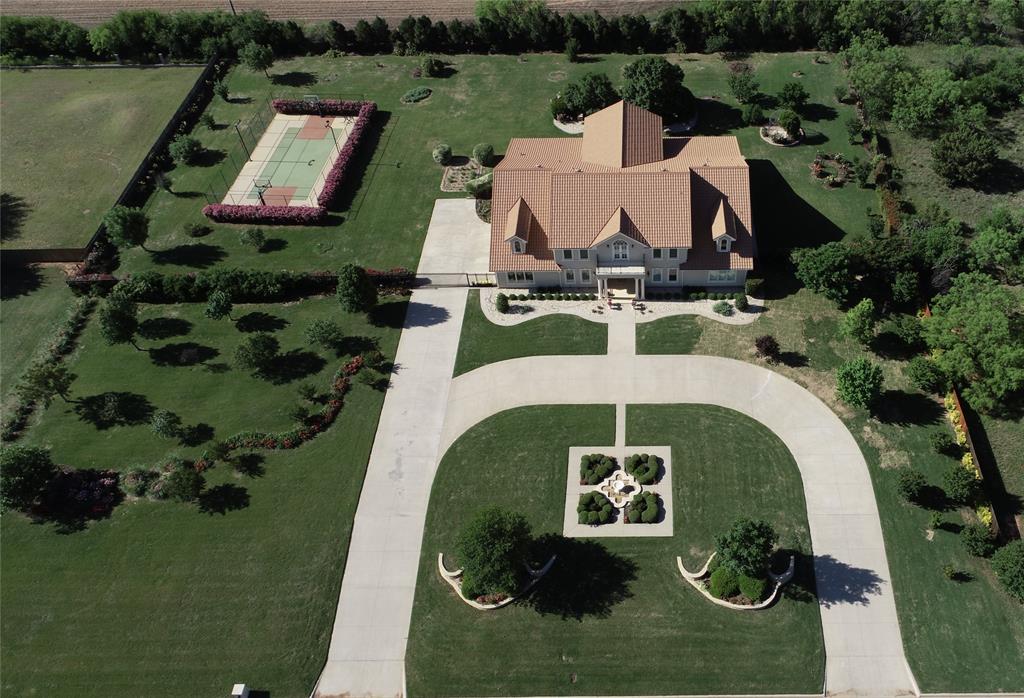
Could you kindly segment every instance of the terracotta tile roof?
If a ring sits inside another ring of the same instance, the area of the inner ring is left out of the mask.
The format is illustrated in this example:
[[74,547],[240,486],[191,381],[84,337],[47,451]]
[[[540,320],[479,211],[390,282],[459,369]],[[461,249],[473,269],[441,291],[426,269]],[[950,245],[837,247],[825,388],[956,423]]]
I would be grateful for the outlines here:
[[624,101],[620,101],[587,117],[584,121],[584,134],[582,140],[581,156],[584,161],[615,168],[629,167],[661,160],[663,156],[662,143],[662,118],[658,115]]
[[[687,262],[680,266],[691,269],[750,269],[753,265],[753,242],[748,168],[734,136],[662,139],[664,159],[619,167],[584,160],[585,138],[511,139],[505,156],[494,172],[490,269],[494,271],[532,271],[559,270],[552,249],[590,247],[598,237],[621,232],[649,246],[690,248]],[[711,229],[723,225],[735,240],[729,253],[716,252]],[[506,239],[510,230],[526,231],[526,253],[514,254]],[[635,108],[628,105],[616,111],[614,106],[598,114],[626,114]],[[651,125],[640,114],[635,123],[639,133]],[[627,158],[643,157],[643,147],[637,145]],[[532,212],[527,224],[523,211]],[[721,209],[723,221],[714,222]],[[630,136],[622,139],[631,149]],[[514,213],[515,225],[508,219]]]
[[520,196],[515,202],[506,217],[505,234],[504,241],[507,242],[513,238],[518,237],[524,240],[528,240],[529,236],[529,227],[532,217],[532,213],[524,200]]

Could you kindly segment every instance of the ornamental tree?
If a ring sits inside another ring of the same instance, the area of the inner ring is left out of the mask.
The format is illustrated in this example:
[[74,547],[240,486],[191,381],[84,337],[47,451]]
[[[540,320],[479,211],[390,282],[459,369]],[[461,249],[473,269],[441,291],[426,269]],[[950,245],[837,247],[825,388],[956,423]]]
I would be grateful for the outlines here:
[[780,357],[780,346],[776,338],[772,335],[762,335],[755,338],[755,348],[757,356],[764,358],[767,362],[772,364],[777,363]]
[[489,508],[477,513],[462,530],[456,544],[457,555],[463,570],[462,590],[467,599],[486,594],[501,594],[512,595],[520,589],[525,576],[527,556],[531,540],[529,524],[521,514],[502,510],[498,508]]
[[215,290],[209,294],[207,305],[204,310],[204,315],[208,318],[216,320],[226,318],[231,319],[231,313],[233,309],[233,303],[230,296],[225,291]]
[[924,319],[924,337],[930,348],[935,350],[935,362],[962,389],[963,395],[974,408],[984,412],[994,410],[1006,399],[1024,387],[1024,303],[1019,292],[999,284],[994,278],[979,272],[971,272],[956,276],[948,293],[937,297],[932,306],[932,316]]
[[255,227],[250,227],[242,231],[239,235],[239,240],[241,244],[251,247],[258,252],[262,252],[266,244],[266,238],[261,228]]
[[1024,603],[1024,540],[1015,540],[996,551],[992,558],[992,567],[1001,583],[1009,594],[1020,602]]
[[791,140],[795,140],[800,137],[801,122],[799,117],[796,112],[790,109],[785,109],[779,115],[777,121],[778,125],[783,129]]
[[15,389],[25,403],[40,402],[45,408],[49,406],[54,396],[60,396],[64,402],[69,402],[68,394],[71,386],[77,376],[62,365],[53,363],[37,363],[30,366]]
[[205,480],[203,476],[192,464],[185,462],[179,462],[167,476],[164,491],[169,498],[182,502],[191,502],[198,499],[205,485]]
[[101,335],[108,344],[114,345],[127,343],[141,351],[135,340],[135,336],[138,330],[137,305],[124,295],[114,293],[99,307],[98,316]]
[[809,289],[839,303],[844,302],[851,289],[852,281],[850,250],[840,241],[826,243],[816,248],[797,249],[790,256],[796,267],[796,277]]
[[859,358],[843,363],[837,370],[836,376],[837,382],[837,395],[843,402],[856,407],[868,408],[879,398],[884,379],[881,366],[876,364],[865,358]]
[[696,111],[695,99],[689,89],[683,85],[684,73],[680,67],[659,56],[648,56],[626,65],[623,71],[624,83],[621,93],[621,99],[661,115],[667,122],[688,121]]
[[243,46],[239,51],[238,56],[241,63],[254,72],[262,71],[268,79],[270,78],[268,70],[273,66],[274,60],[273,50],[268,46],[251,42]]
[[367,274],[364,268],[353,264],[346,264],[338,273],[338,278],[336,296],[343,309],[347,312],[368,312],[377,304],[378,298],[376,286]]
[[961,123],[941,135],[932,147],[933,169],[949,186],[974,186],[980,184],[992,171],[999,156],[996,141],[988,131],[966,123]]
[[155,412],[151,420],[151,427],[154,433],[165,438],[176,438],[181,434],[182,428],[182,422],[181,418],[170,410],[162,409]]
[[175,163],[179,164],[190,165],[194,164],[204,150],[199,140],[192,136],[187,134],[179,134],[173,140],[168,147],[168,151]]
[[909,502],[919,501],[927,486],[927,482],[924,476],[919,471],[912,469],[904,469],[899,473],[896,486],[897,492],[902,499]]
[[109,239],[117,247],[123,249],[138,246],[145,250],[145,243],[148,237],[149,229],[149,217],[141,208],[134,208],[117,205],[110,209],[104,217],[103,222]]
[[734,522],[729,530],[716,538],[717,557],[721,565],[736,573],[753,577],[762,577],[766,574],[770,557],[779,537],[771,525],[766,521],[741,518]]
[[341,327],[334,321],[326,319],[317,319],[307,327],[304,333],[306,340],[311,344],[315,344],[327,349],[336,350],[339,348],[344,340],[344,334]]
[[867,344],[874,337],[876,321],[874,301],[869,298],[865,298],[852,308],[846,312],[840,323],[840,331],[845,335],[862,344]]
[[619,96],[607,75],[602,73],[588,72],[576,80],[569,83],[562,94],[565,109],[567,114],[575,119],[580,115],[587,116],[616,102]]
[[800,82],[792,81],[784,84],[778,95],[779,103],[791,110],[798,112],[805,107],[809,99],[810,95]]
[[756,80],[751,72],[737,72],[729,75],[727,79],[728,85],[734,96],[740,104],[751,104],[757,101],[760,94],[759,89],[759,84]]
[[472,152],[473,160],[481,166],[489,166],[493,163],[494,157],[494,151],[493,146],[487,143],[478,143],[473,147]]
[[18,445],[7,445],[0,452],[0,504],[5,510],[10,509],[24,511],[32,507],[52,479],[57,475],[58,469],[52,462],[48,448]]
[[960,463],[956,462],[950,464],[943,475],[943,488],[948,498],[959,504],[966,504],[972,501],[979,489],[979,482],[973,473]]
[[247,337],[237,348],[235,352],[235,362],[239,367],[257,374],[265,373],[271,368],[278,357],[279,349],[279,341],[270,334],[260,332]]

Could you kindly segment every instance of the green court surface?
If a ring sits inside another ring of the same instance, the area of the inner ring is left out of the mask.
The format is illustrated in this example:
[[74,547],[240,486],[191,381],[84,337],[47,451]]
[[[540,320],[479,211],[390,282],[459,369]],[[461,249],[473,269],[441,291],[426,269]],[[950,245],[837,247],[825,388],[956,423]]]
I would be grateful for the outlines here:
[[260,197],[255,184],[268,182],[274,189],[287,188],[295,188],[290,199],[304,199],[309,197],[314,186],[322,184],[322,178],[327,162],[332,156],[335,149],[335,141],[330,138],[308,139],[298,137],[302,129],[290,126],[284,133],[269,158],[261,168],[247,194],[247,199],[256,199]]

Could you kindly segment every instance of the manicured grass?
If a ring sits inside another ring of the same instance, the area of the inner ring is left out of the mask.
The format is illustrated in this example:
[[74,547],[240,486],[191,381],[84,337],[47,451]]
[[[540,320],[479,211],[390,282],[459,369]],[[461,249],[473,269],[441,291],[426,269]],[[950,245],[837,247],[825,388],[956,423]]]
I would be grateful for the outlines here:
[[471,290],[468,295],[454,372],[457,376],[489,363],[520,357],[543,355],[567,355],[602,354],[607,351],[607,325],[589,321],[572,315],[558,315],[541,317],[513,326],[500,326],[493,323],[485,316],[480,306],[479,290]]
[[6,409],[14,387],[34,356],[50,338],[70,311],[73,297],[64,280],[65,276],[61,269],[53,267],[34,267],[19,269],[4,269],[3,276],[2,310],[0,317],[0,351],[3,357],[0,363],[0,387],[3,404]]
[[[880,358],[836,332],[841,312],[830,302],[805,290],[790,291],[782,278],[770,277],[768,309],[753,325],[736,327],[697,318],[702,331],[693,353],[724,356],[755,362],[753,340],[760,334],[773,334],[781,345],[784,362],[772,368],[802,384],[836,411],[856,438],[869,465],[879,507],[907,657],[923,691],[938,692],[1019,691],[1024,689],[1024,669],[1019,661],[1019,648],[1024,645],[1024,618],[1020,605],[1003,592],[987,561],[967,555],[954,531],[972,519],[970,512],[946,509],[944,515],[951,527],[938,532],[930,542],[926,537],[931,510],[900,501],[894,490],[900,469],[912,466],[922,472],[933,486],[942,487],[942,474],[953,461],[932,451],[928,439],[931,432],[948,429],[939,400],[914,391],[905,375],[905,360]],[[884,397],[874,415],[849,408],[836,400],[834,370],[842,361],[864,355],[882,364],[886,380]],[[946,580],[942,571],[947,563],[966,573],[972,581],[962,583]],[[652,334],[670,334],[673,329],[664,319],[652,323]],[[651,340],[638,338],[638,352],[651,348]],[[1011,449],[1015,435],[1001,442]],[[671,342],[672,338],[662,336],[658,342]]]
[[[94,522],[81,531],[62,536],[50,524],[34,525],[16,513],[3,516],[4,561],[0,597],[2,607],[4,693],[64,696],[142,695],[159,685],[161,694],[177,696],[215,695],[236,678],[275,696],[306,696],[316,679],[327,651],[353,517],[384,393],[356,380],[335,425],[312,441],[293,451],[261,451],[264,461],[244,477],[222,463],[207,473],[207,485],[234,484],[224,513],[170,502],[137,501],[121,504],[109,519]],[[221,351],[204,367],[154,366],[149,354],[126,347],[105,347],[91,322],[78,358],[69,365],[80,377],[72,390],[76,399],[112,389],[138,393],[155,406],[175,410],[187,424],[210,423],[219,439],[243,428],[276,429],[291,425],[285,411],[296,402],[295,384],[273,385],[232,368],[220,372],[243,334],[231,322],[204,320],[200,306],[145,306],[146,318],[175,317],[193,323],[188,335],[141,343],[151,347],[189,340]],[[206,445],[186,448],[152,434],[146,424],[99,429],[77,417],[63,402],[46,411],[25,442],[52,444],[55,460],[66,464],[122,469],[174,453],[195,454]],[[284,350],[306,347],[300,332],[313,318],[333,317],[352,335],[378,336],[384,355],[394,356],[405,301],[388,303],[387,324],[375,327],[361,317],[342,314],[333,299],[309,299],[293,305],[239,307],[235,318],[260,310],[290,323],[276,333]],[[344,358],[320,354],[326,365],[306,378],[325,388],[327,378]]]
[[701,336],[701,328],[695,316],[685,315],[678,315],[636,325],[636,332],[637,354],[687,354],[692,353]]
[[4,154],[0,168],[5,198],[12,196],[18,222],[4,227],[2,248],[83,248],[201,72],[199,68],[163,68],[159,69],[85,69],[5,71],[3,76],[4,126],[0,142]]
[[[525,514],[537,535],[561,533],[567,448],[574,445],[608,445],[613,439],[613,409],[609,406],[539,406],[508,411],[486,420],[462,436],[444,456],[435,480],[428,512],[407,660],[407,675],[410,695],[568,695],[733,692],[820,692],[824,659],[817,607],[808,593],[800,600],[786,598],[764,613],[739,614],[713,606],[680,579],[673,557],[683,555],[688,564],[702,564],[713,545],[712,536],[741,514],[769,517],[783,532],[784,543],[810,553],[800,480],[795,464],[782,444],[764,428],[736,413],[700,405],[628,408],[627,442],[673,445],[677,525],[674,538],[576,539],[558,545],[561,556],[550,574],[526,599],[496,613],[482,613],[464,606],[438,576],[435,563],[438,551],[455,565],[454,543],[461,525],[480,507],[496,505]],[[756,467],[748,456],[758,452]]]
[[[202,221],[203,193],[212,182],[223,191],[220,165],[176,168],[171,174],[176,195],[157,191],[150,203],[153,254],[137,249],[123,254],[123,269],[189,270],[219,263],[267,269],[332,269],[348,261],[375,267],[416,266],[434,200],[445,195],[439,189],[442,171],[431,159],[430,150],[439,142],[449,142],[457,155],[468,155],[476,142],[490,142],[500,154],[513,136],[564,136],[551,123],[548,101],[567,81],[590,71],[604,72],[620,85],[622,66],[638,57],[617,54],[598,56],[592,62],[570,65],[562,55],[530,55],[522,62],[515,56],[448,56],[456,73],[447,78],[413,79],[418,57],[381,56],[333,58],[307,57],[277,62],[272,72],[284,81],[306,83],[292,92],[375,100],[382,111],[360,153],[349,190],[326,226],[314,228],[273,227],[267,236],[278,240],[271,252],[257,253],[238,243],[239,226],[216,225],[214,234],[198,242],[184,235],[185,224]],[[786,213],[784,226],[757,229],[764,238],[802,236],[822,241],[867,229],[866,207],[875,205],[874,193],[851,186],[831,192],[812,179],[808,168],[817,147],[856,155],[857,150],[847,145],[843,123],[853,108],[835,103],[833,87],[841,78],[837,63],[813,64],[810,53],[756,54],[751,58],[765,91],[776,91],[799,69],[814,104],[806,121],[809,144],[787,150],[762,143],[755,128],[740,126],[739,111],[726,88],[727,64],[717,57],[694,54],[668,57],[684,66],[686,82],[698,96],[717,95],[723,100],[705,105],[698,134],[736,133],[750,163],[760,208],[775,207]],[[246,158],[231,124],[262,108],[266,95],[287,89],[257,73],[236,67],[227,78],[234,95],[252,102],[215,100],[208,111],[220,125],[214,131],[198,128],[195,133],[205,146],[239,163]],[[400,105],[400,95],[415,85],[428,85],[434,92],[428,100],[414,105]]]

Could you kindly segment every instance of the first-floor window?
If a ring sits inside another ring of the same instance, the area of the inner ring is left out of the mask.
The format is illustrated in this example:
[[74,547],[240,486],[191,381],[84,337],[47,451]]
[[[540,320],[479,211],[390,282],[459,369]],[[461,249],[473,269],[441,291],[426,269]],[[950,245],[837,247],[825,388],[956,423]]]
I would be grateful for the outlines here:
[[673,268],[668,270],[668,282],[678,282],[678,270]]
[[734,270],[712,270],[714,271],[709,271],[708,280],[710,282],[720,283],[735,282],[737,278],[737,272]]
[[663,277],[663,273],[661,269],[652,269],[652,282],[657,283],[662,282]]
[[506,274],[508,282],[512,283],[521,282],[532,282],[534,278],[533,272],[507,272]]
[[565,277],[566,283],[573,284],[575,283],[575,270],[565,270]]
[[580,279],[582,283],[591,283],[591,272],[587,269],[583,269],[580,273]]

